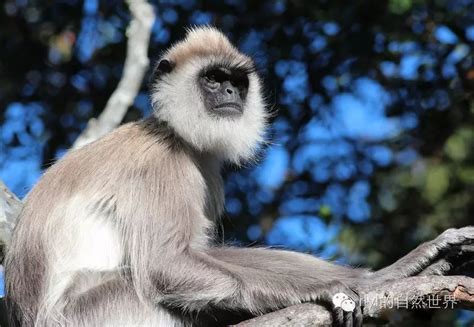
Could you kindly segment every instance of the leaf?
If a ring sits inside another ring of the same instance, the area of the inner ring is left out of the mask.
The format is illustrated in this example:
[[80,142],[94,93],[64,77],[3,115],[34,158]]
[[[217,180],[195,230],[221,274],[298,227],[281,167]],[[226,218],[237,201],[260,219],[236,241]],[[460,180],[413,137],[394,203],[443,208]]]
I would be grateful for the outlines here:
[[396,14],[402,14],[410,9],[412,6],[413,5],[412,0],[391,0],[389,3],[389,7],[390,11]]
[[432,203],[437,202],[446,192],[449,186],[449,181],[450,173],[449,168],[444,165],[438,165],[434,166],[430,166],[427,171],[426,176],[424,192],[424,197]]
[[457,162],[465,160],[469,155],[470,150],[474,142],[474,138],[472,130],[467,129],[463,128],[451,136],[446,142],[444,149],[445,152],[452,160]]
[[457,175],[461,181],[467,184],[469,184],[474,185],[474,167],[470,166],[464,166],[466,167],[461,167],[456,171]]

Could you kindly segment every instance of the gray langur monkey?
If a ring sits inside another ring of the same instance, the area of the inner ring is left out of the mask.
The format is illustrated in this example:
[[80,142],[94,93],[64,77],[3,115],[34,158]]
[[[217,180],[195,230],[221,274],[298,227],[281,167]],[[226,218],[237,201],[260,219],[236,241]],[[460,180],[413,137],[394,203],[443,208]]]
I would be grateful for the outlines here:
[[97,141],[69,153],[48,170],[28,196],[17,225],[6,259],[7,299],[14,319],[20,326],[223,326],[236,320],[312,300],[331,307],[334,294],[344,293],[355,302],[354,312],[344,312],[339,308],[332,307],[335,325],[361,326],[362,318],[359,294],[367,284],[417,274],[430,266],[444,248],[474,239],[474,229],[470,227],[446,232],[433,241],[424,244],[392,266],[376,272],[336,265],[305,254],[279,250],[217,246],[212,243],[215,224],[223,210],[224,199],[220,167],[224,161],[239,163],[252,157],[262,139],[267,117],[259,79],[251,59],[237,50],[222,33],[211,27],[190,29],[186,38],[169,49],[156,66],[151,94],[154,111],[150,118],[124,125]]

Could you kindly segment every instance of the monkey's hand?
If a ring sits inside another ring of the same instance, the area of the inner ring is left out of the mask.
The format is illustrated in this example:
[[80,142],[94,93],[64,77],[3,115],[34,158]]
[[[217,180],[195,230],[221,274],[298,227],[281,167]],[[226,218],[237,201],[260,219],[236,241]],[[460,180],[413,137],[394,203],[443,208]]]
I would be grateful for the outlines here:
[[461,245],[455,246],[446,251],[443,251],[441,255],[429,266],[419,273],[419,275],[429,276],[430,275],[464,275],[474,277],[474,243],[469,245]]
[[414,250],[390,266],[373,273],[373,277],[377,279],[384,280],[395,279],[418,275],[443,275],[451,273],[456,266],[456,263],[461,264],[470,261],[474,258],[474,226],[470,226],[458,229],[448,229],[433,240],[422,244]]
[[332,311],[333,319],[333,326],[342,327],[361,327],[363,318],[360,298],[359,294],[345,284],[339,281],[332,281],[318,288],[316,292],[312,297],[312,301],[325,306]]

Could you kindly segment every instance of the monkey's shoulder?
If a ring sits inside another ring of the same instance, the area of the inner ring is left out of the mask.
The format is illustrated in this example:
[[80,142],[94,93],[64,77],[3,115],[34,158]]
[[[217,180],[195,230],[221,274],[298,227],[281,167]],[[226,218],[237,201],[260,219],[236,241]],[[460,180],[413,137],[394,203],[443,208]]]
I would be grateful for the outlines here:
[[71,189],[96,187],[106,184],[111,184],[120,187],[120,183],[134,179],[136,183],[141,178],[160,178],[167,177],[162,175],[169,175],[195,166],[194,159],[186,153],[183,145],[177,140],[172,131],[152,120],[144,120],[125,124],[98,140],[79,149],[71,151],[47,170],[37,186],[48,184],[48,188],[53,184],[58,191],[67,188]]

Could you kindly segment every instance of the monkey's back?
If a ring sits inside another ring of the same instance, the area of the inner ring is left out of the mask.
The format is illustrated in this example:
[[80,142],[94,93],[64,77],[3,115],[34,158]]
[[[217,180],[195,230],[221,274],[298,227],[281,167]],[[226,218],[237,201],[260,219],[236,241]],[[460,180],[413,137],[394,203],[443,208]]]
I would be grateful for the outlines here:
[[[149,198],[142,201],[155,201],[159,193],[160,165],[172,165],[179,157],[170,155],[170,151],[176,146],[167,134],[161,134],[148,125],[154,122],[128,123],[102,138],[80,149],[72,151],[46,171],[41,179],[28,195],[14,231],[11,245],[7,253],[5,264],[7,299],[12,312],[23,325],[30,326],[37,320],[38,311],[51,310],[65,303],[57,303],[70,286],[77,271],[85,270],[96,271],[110,271],[125,265],[124,242],[116,223],[119,219],[130,219],[122,214],[130,208],[123,208],[124,203],[134,203],[144,194],[149,194]],[[158,189],[143,189],[142,183],[130,184],[130,181],[151,177],[158,180],[150,185],[156,185]],[[155,168],[151,169],[151,163]]]

